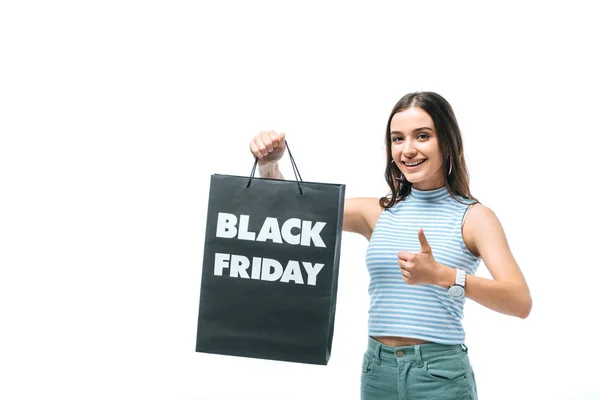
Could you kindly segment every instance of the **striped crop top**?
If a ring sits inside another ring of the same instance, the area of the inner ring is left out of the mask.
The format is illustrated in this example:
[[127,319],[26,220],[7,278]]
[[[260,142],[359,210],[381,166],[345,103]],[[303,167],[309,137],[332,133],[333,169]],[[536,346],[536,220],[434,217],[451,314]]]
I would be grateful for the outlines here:
[[421,249],[417,231],[422,228],[437,262],[453,268],[462,268],[469,274],[475,274],[480,262],[467,248],[462,237],[462,224],[467,210],[475,201],[457,196],[463,204],[454,199],[445,187],[433,190],[425,191],[412,188],[410,194],[406,198],[389,209],[383,210],[375,227],[366,252],[366,261],[370,277],[369,291],[370,299],[368,330],[370,336],[395,336],[415,338],[443,344],[464,344],[465,335],[462,325],[464,299],[453,299],[448,296],[447,289],[439,286],[419,284],[411,285],[404,282],[398,262],[397,252],[402,251],[418,253]]

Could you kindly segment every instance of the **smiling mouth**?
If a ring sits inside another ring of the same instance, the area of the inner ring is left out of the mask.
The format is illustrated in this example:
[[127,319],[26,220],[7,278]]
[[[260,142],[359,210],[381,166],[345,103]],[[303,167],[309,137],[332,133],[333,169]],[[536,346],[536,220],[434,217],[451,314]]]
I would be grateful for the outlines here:
[[426,159],[418,162],[409,163],[405,162],[402,163],[408,167],[415,167],[419,165],[420,165],[426,161]]

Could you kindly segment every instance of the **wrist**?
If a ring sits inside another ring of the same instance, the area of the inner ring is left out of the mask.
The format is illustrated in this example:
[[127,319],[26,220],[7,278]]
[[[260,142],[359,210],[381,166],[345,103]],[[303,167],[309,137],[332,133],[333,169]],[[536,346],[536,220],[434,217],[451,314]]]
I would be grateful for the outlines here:
[[437,285],[446,289],[449,289],[456,281],[456,269],[437,263],[440,267],[438,277]]
[[277,162],[273,163],[269,163],[264,165],[259,165],[258,169],[259,171],[259,176],[263,178],[267,178],[282,179],[281,172],[280,174],[279,166]]

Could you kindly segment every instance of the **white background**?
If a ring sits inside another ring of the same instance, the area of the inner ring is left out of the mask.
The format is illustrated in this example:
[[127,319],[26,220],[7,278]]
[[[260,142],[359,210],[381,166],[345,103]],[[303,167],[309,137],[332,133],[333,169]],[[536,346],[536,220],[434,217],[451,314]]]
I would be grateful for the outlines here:
[[[419,89],[439,92],[453,105],[462,129],[473,194],[500,217],[512,250],[529,283],[535,305],[526,320],[498,314],[468,300],[464,323],[481,399],[600,399],[598,329],[599,290],[597,181],[598,173],[598,22],[590,2],[495,2],[389,2],[139,1],[3,1],[0,10],[0,399],[359,399],[360,364],[367,339],[368,277],[364,261],[366,239],[344,232],[333,353],[326,367],[195,353],[195,341],[209,180],[212,173],[247,175],[253,165],[247,142],[263,128],[285,131],[304,180],[347,184],[347,196],[384,196],[384,131],[389,111],[402,94]],[[287,179],[292,177],[287,156],[281,164]],[[490,276],[482,263],[479,276]]]

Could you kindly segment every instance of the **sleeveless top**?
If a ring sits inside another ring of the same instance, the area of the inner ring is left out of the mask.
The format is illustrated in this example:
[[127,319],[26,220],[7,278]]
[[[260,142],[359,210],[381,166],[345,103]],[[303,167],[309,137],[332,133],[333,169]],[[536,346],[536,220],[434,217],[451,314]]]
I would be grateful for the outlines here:
[[397,252],[404,251],[418,253],[421,247],[418,237],[418,229],[422,228],[437,262],[453,268],[462,268],[469,274],[475,274],[480,262],[467,248],[462,237],[462,226],[467,210],[475,201],[458,196],[460,202],[454,199],[446,188],[424,191],[412,188],[410,194],[391,208],[383,210],[374,228],[366,253],[366,262],[370,277],[369,291],[370,299],[368,328],[369,336],[395,336],[416,338],[442,344],[463,344],[465,336],[462,324],[464,299],[452,299],[448,294],[446,288],[428,284],[418,284],[410,285],[404,282],[398,262]]

